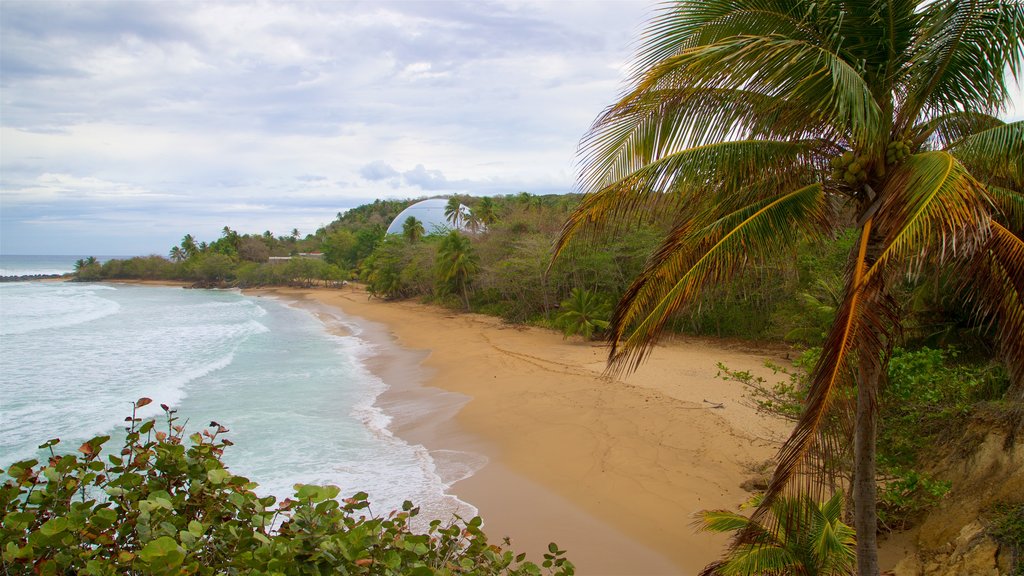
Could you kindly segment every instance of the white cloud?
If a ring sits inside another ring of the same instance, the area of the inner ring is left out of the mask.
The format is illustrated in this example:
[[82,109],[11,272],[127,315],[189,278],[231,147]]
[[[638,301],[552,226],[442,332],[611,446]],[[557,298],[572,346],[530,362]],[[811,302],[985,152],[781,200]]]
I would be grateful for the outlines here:
[[[162,253],[186,232],[212,240],[225,224],[244,232],[312,230],[345,209],[379,197],[419,197],[426,192],[493,193],[569,191],[578,141],[596,115],[618,94],[638,31],[657,1],[391,1],[359,2],[3,2],[0,6],[0,205],[0,249],[8,253],[83,251],[124,253],[125,248]],[[1017,117],[1024,109],[1018,89]]]

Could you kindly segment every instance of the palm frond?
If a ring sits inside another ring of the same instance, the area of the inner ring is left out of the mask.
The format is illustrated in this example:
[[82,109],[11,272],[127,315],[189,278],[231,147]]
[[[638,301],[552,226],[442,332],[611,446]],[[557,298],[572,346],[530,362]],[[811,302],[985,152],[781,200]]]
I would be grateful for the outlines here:
[[684,215],[695,217],[698,209],[704,209],[709,202],[716,204],[735,200],[741,189],[765,178],[765,174],[811,173],[819,162],[814,153],[822,144],[816,141],[778,142],[774,141],[729,142],[689,149],[663,157],[631,172],[625,177],[586,196],[566,221],[554,248],[555,259],[578,234],[600,231],[606,223],[634,222],[655,210],[682,210]]
[[987,129],[969,134],[950,146],[949,151],[963,164],[968,168],[973,176],[984,182],[1000,184],[1020,190],[1024,189],[1024,120],[1012,123],[995,125]]
[[810,543],[814,555],[823,569],[822,574],[847,574],[849,570],[855,563],[855,535],[853,530],[842,522],[843,498],[843,492],[836,492],[828,501],[823,504],[814,507],[814,519],[809,533],[813,539]]
[[917,138],[922,141],[929,137],[934,140],[938,149],[948,149],[969,136],[1005,124],[1002,120],[990,115],[977,112],[969,112],[958,111],[941,115],[928,121],[914,129]]
[[997,208],[997,220],[1010,230],[1018,234],[1024,234],[1024,193],[997,186],[989,185],[987,189],[989,196]]
[[[916,261],[919,266],[928,261],[940,264],[951,258],[974,253],[986,239],[990,217],[984,189],[953,156],[946,152],[936,151],[913,155],[900,165],[881,192],[884,199],[878,211],[877,224],[880,233],[884,236],[883,249],[866,274],[865,282],[877,274],[896,268],[889,265],[895,261],[905,262]],[[912,274],[920,268],[910,267],[908,271]]]
[[887,85],[898,69],[906,64],[908,48],[914,41],[914,35],[920,16],[916,11],[918,0],[898,0],[870,1],[845,1],[839,4],[842,16],[838,20],[837,36],[842,39],[841,52],[848,61],[860,63],[865,77],[874,85]]
[[750,519],[744,515],[726,510],[707,510],[701,512],[698,516],[696,524],[699,531],[723,533],[735,532],[741,530],[746,529],[750,522]]
[[729,32],[761,35],[782,34],[797,38],[810,38],[816,36],[818,27],[809,17],[807,8],[796,3],[765,0],[730,0],[726,2],[710,2],[698,0],[684,0],[679,2],[665,3],[654,16],[642,35],[642,47],[634,60],[633,75],[636,79],[654,65],[689,48],[730,36]]
[[619,302],[612,317],[608,338],[612,344],[609,356],[609,370],[634,370],[654,345],[662,328],[674,312],[692,300],[703,288],[728,278],[745,261],[756,260],[781,251],[799,238],[819,234],[825,229],[828,206],[820,184],[813,184],[743,207],[695,230],[693,222],[683,222],[667,236]]
[[690,48],[655,65],[636,85],[637,91],[686,87],[735,90],[742,89],[778,99],[801,113],[805,121],[815,124],[824,122],[852,135],[854,141],[866,143],[881,130],[881,113],[864,79],[856,68],[834,53],[810,42],[774,36],[752,36],[740,35],[707,45]]
[[977,314],[984,320],[995,323],[997,330],[996,340],[1001,356],[1007,364],[1011,377],[1011,395],[1024,401],[1024,240],[997,222],[991,222],[992,233],[981,255],[962,277],[961,291],[974,306]]
[[730,140],[806,140],[809,135],[821,136],[836,141],[839,137],[822,122],[812,123],[803,113],[779,99],[747,90],[681,86],[637,91],[610,107],[599,117],[581,142],[581,187],[585,190],[594,190],[624,177],[665,156],[682,150]]
[[800,560],[787,548],[766,546],[755,544],[742,544],[733,550],[728,559],[715,572],[721,576],[778,575],[788,574],[793,566],[801,564]]
[[1000,0],[976,0],[972,1],[940,0],[926,5],[922,13],[922,32],[913,50],[913,58],[907,69],[907,105],[901,114],[901,125],[909,125],[924,109],[935,116],[969,109],[994,116],[1009,98],[1005,74],[1008,68],[1014,77],[1019,78],[1024,54],[1024,7],[1019,3]]
[[[840,390],[852,388],[856,370],[855,363],[859,356],[880,357],[889,344],[892,326],[896,324],[895,305],[884,296],[882,276],[869,283],[867,273],[871,264],[868,249],[874,238],[873,220],[869,219],[862,229],[860,239],[851,258],[845,294],[822,348],[822,353],[810,376],[804,409],[793,431],[780,450],[778,464],[760,505],[754,515],[755,520],[763,517],[786,490],[818,497],[832,480],[834,461],[847,444],[844,439],[831,437],[826,434],[825,423]],[[793,481],[802,477],[803,483]]]

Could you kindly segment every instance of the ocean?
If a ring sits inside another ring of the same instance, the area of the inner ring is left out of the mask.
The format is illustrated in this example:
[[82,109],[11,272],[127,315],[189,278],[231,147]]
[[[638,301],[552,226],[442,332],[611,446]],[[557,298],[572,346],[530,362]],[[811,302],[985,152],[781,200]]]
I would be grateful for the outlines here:
[[388,428],[390,417],[375,405],[375,399],[388,386],[366,368],[365,361],[378,353],[377,344],[360,337],[360,325],[340,315],[325,317],[268,297],[250,297],[235,291],[188,290],[180,288],[59,282],[17,282],[0,284],[0,467],[38,455],[38,444],[58,436],[64,451],[73,451],[84,441],[98,434],[118,434],[134,400],[147,396],[155,402],[141,411],[142,417],[160,416],[160,403],[174,407],[193,433],[214,420],[231,430],[226,436],[235,444],[224,453],[229,469],[261,484],[258,493],[287,497],[296,483],[332,484],[342,487],[342,497],[364,490],[370,494],[371,509],[379,513],[398,508],[406,498],[420,506],[426,518],[473,517],[477,510],[446,492],[459,475],[439,469],[427,449],[395,437]]

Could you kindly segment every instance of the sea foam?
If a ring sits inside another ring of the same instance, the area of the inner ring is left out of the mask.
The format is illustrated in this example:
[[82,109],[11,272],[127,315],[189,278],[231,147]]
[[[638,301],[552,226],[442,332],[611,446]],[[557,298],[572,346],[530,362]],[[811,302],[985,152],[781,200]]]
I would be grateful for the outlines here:
[[365,362],[379,350],[362,337],[359,324],[336,316],[326,324],[313,313],[266,298],[251,298],[232,291],[183,290],[174,288],[53,283],[15,283],[0,286],[0,320],[5,336],[0,358],[0,466],[37,454],[37,444],[58,436],[69,452],[95,434],[120,434],[135,399],[144,396],[154,399],[139,415],[162,417],[161,403],[173,406],[191,433],[214,421],[227,427],[234,446],[224,454],[231,470],[261,484],[257,493],[289,497],[296,482],[340,485],[343,496],[366,490],[377,513],[397,508],[408,498],[421,507],[426,518],[475,515],[476,510],[446,493],[452,482],[474,471],[473,456],[438,453],[440,463],[423,447],[394,436],[388,427],[391,418],[374,403],[387,384],[367,369]]

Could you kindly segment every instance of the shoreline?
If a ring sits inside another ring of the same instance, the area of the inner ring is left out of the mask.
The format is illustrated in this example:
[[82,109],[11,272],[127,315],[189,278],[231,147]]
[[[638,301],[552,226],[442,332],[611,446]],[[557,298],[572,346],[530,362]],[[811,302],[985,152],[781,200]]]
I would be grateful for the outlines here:
[[539,563],[549,541],[556,541],[582,574],[694,574],[718,557],[728,539],[722,535],[694,533],[691,514],[702,509],[734,508],[751,495],[738,486],[752,475],[749,467],[772,456],[788,425],[765,417],[743,404],[740,384],[714,379],[717,361],[770,378],[762,362],[778,355],[754,353],[695,338],[661,345],[641,369],[623,381],[603,378],[605,348],[595,344],[565,339],[550,330],[504,324],[500,319],[406,302],[370,301],[358,286],[340,290],[289,288],[245,289],[244,294],[273,296],[312,308],[317,315],[333,308],[358,324],[368,341],[386,344],[383,356],[367,359],[367,367],[390,387],[376,402],[393,419],[389,428],[399,438],[424,446],[442,469],[448,456],[481,455],[486,462],[465,479],[444,478],[452,495],[478,509],[492,542],[511,537],[513,548]]

